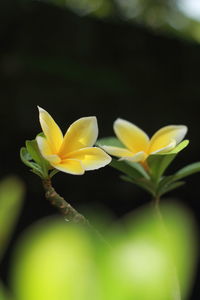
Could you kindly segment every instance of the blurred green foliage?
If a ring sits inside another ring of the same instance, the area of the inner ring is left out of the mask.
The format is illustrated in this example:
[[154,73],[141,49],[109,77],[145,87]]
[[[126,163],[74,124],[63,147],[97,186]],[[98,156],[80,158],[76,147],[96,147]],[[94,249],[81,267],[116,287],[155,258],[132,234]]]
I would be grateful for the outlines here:
[[0,281],[0,299],[3,300],[9,300],[8,296],[2,283]]
[[195,1],[187,0],[184,1],[180,0],[44,0],[42,1],[52,3],[59,6],[68,8],[81,15],[92,15],[101,18],[119,18],[129,22],[135,22],[137,23],[159,31],[176,34],[193,40],[200,41],[200,18],[199,19],[194,18],[192,14],[187,13],[187,8],[186,4],[193,9],[194,4],[191,4]]
[[121,300],[138,299],[147,300],[164,299],[169,300],[173,299],[175,293],[181,293],[184,300],[188,292],[193,276],[196,254],[193,221],[188,213],[180,207],[163,207],[164,221],[163,224],[152,209],[146,208],[128,217],[120,224],[107,231],[106,236],[111,246],[105,244],[85,228],[75,227],[55,219],[48,219],[37,224],[27,231],[20,241],[12,263],[11,280],[15,299],[20,300],[56,300],[82,300],[86,299]]
[[[149,300],[162,299],[171,300],[175,294],[180,295],[175,299],[186,299],[193,279],[196,261],[196,242],[194,222],[190,214],[182,207],[174,205],[162,207],[163,220],[161,220],[152,208],[147,207],[129,215],[118,223],[112,226],[104,233],[109,245],[105,243],[86,227],[73,226],[56,218],[48,218],[37,223],[27,230],[19,242],[11,263],[10,280],[12,294],[12,299],[19,300],[58,300],[82,300],[87,299],[108,300],[123,300],[136,299]],[[19,179],[11,177],[2,181],[0,185],[0,221],[1,255],[3,254],[19,214],[23,196],[23,185]],[[0,300],[7,300],[11,297],[0,282]]]
[[17,178],[13,177],[9,177],[9,178],[3,180],[0,184],[0,259],[1,259],[7,246],[11,236],[15,228],[16,222],[19,216],[21,209],[23,199],[24,189],[22,182]]
[[[24,187],[21,181],[16,177],[8,177],[0,182],[0,260],[1,260],[6,249],[8,245],[10,239],[15,229],[16,223],[18,219],[21,209],[23,200],[24,192]],[[10,296],[3,285],[0,280],[0,300],[7,300],[11,299]]]

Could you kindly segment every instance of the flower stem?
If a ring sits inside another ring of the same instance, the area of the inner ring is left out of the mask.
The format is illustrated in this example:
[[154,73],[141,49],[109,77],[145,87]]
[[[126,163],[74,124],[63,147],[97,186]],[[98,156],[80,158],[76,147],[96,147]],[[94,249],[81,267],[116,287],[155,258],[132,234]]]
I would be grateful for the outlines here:
[[[154,205],[156,213],[156,214],[165,233],[167,239],[169,239],[167,228],[166,228],[164,220],[162,214],[160,210],[159,203],[160,205],[160,198],[158,195],[154,200]],[[181,300],[181,296],[179,280],[178,279],[176,267],[174,266],[173,274],[174,278],[174,291],[172,293],[172,300]]]
[[156,196],[154,200],[155,210],[158,217],[161,222],[163,223],[163,217],[161,213],[159,205],[160,203],[160,197],[158,196]]
[[65,220],[76,224],[80,224],[89,225],[89,223],[87,219],[75,209],[62,197],[58,194],[52,186],[50,177],[47,179],[43,179],[42,181],[45,192],[45,196],[48,201],[55,207],[56,207],[65,218]]

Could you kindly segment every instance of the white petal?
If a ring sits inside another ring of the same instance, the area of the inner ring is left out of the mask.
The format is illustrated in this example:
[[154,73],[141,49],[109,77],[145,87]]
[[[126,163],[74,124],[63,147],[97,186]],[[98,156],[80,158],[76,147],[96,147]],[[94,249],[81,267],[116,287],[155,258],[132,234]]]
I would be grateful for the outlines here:
[[129,156],[127,157],[123,157],[119,159],[120,161],[125,160],[127,160],[133,162],[143,162],[146,158],[147,157],[146,152],[145,154],[142,150],[141,152],[139,152],[135,154],[130,157]]
[[132,152],[127,149],[118,147],[110,146],[101,146],[101,148],[105,150],[105,151],[111,155],[118,157],[122,157],[133,156],[133,152]]
[[176,145],[175,146],[182,141],[187,132],[187,127],[184,125],[168,125],[170,126],[166,126],[157,131],[153,136],[150,141],[149,149],[149,153],[153,153],[153,152],[157,151],[166,147],[173,141],[175,141]]
[[170,151],[176,147],[176,141],[174,140],[172,141],[171,142],[171,143],[164,147],[155,151],[150,153],[150,154],[165,153],[166,153]]

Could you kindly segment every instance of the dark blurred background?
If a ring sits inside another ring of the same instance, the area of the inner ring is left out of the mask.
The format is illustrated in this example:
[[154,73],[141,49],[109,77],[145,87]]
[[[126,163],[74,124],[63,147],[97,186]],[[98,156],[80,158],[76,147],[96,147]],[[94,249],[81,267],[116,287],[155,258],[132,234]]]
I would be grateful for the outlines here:
[[[112,125],[117,116],[126,119],[138,125],[151,135],[161,127],[170,124],[185,124],[190,128],[187,136],[190,140],[190,146],[181,153],[168,171],[170,173],[187,164],[200,160],[199,109],[200,93],[200,4],[198,0],[64,0],[40,1],[18,0],[1,0],[0,5],[0,96],[1,152],[0,157],[1,177],[11,174],[18,174],[26,184],[26,201],[9,251],[3,264],[5,281],[10,254],[16,239],[26,227],[42,217],[55,212],[45,201],[42,188],[39,178],[29,172],[19,159],[19,151],[26,139],[33,139],[41,131],[38,120],[37,104],[41,106],[51,114],[64,131],[74,121],[83,116],[97,115],[100,137],[113,135]],[[87,206],[94,212],[106,208],[115,219],[149,201],[150,197],[143,191],[138,188],[120,180],[118,172],[109,167],[88,173],[83,176],[74,176],[58,173],[53,181],[57,191],[63,195],[80,211],[87,214]],[[168,195],[184,203],[194,214],[199,225],[200,223],[200,193],[199,189],[200,175],[195,175],[187,179],[186,185]],[[190,299],[198,299],[200,295],[197,279]]]

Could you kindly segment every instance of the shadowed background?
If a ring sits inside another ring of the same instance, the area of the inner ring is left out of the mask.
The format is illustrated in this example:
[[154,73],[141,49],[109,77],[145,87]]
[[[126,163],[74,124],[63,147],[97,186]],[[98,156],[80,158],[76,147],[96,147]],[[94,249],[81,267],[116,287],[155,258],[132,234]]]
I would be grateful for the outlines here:
[[[93,1],[93,7],[90,1],[73,1],[66,1],[64,7],[62,1],[44,1],[3,1],[0,5],[0,83],[0,92],[1,106],[0,113],[1,135],[1,157],[0,161],[1,177],[10,174],[17,174],[25,181],[27,189],[26,200],[16,232],[16,237],[28,225],[42,217],[55,212],[45,201],[39,178],[29,172],[19,159],[19,148],[23,146],[26,139],[32,139],[41,131],[38,119],[37,104],[51,113],[64,132],[72,122],[81,117],[95,115],[98,120],[100,137],[113,135],[112,123],[118,116],[136,124],[146,131],[150,136],[161,127],[170,124],[185,124],[190,128],[187,137],[191,140],[188,148],[181,153],[168,171],[174,171],[187,164],[200,160],[199,123],[200,77],[199,73],[200,63],[200,29],[198,20],[184,14],[185,6],[180,6],[174,1],[127,1],[127,5],[134,5],[127,8],[122,5],[123,1],[98,1]],[[59,173],[53,180],[55,188],[80,211],[87,214],[87,206],[94,212],[104,207],[116,218],[149,201],[150,197],[145,192],[134,186],[119,179],[119,172],[107,167],[99,170],[88,172],[83,176],[75,176]],[[199,224],[199,200],[200,196],[199,185],[200,175],[195,175],[187,179],[187,185],[168,195],[182,200],[195,215]],[[192,300],[200,294],[195,286]],[[2,266],[7,268],[7,259]]]

